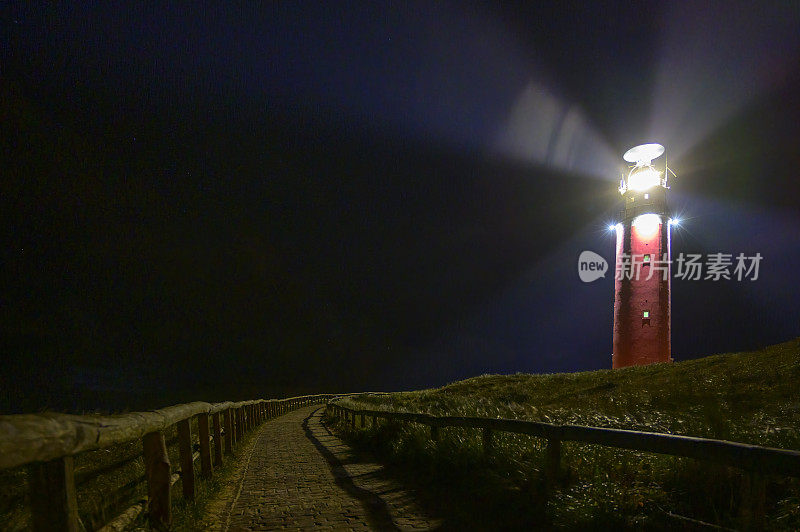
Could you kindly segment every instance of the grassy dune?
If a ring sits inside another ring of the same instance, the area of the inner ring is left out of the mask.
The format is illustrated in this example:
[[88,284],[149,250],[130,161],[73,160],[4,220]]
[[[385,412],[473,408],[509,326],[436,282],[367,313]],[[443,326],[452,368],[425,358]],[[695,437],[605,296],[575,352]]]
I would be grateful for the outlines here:
[[[691,525],[684,517],[734,528],[738,526],[741,474],[739,470],[682,459],[565,442],[563,480],[547,506],[541,505],[543,441],[523,436],[499,435],[496,454],[491,460],[482,456],[479,434],[474,430],[450,428],[442,431],[442,442],[433,445],[424,427],[391,424],[354,431],[341,427],[354,443],[375,450],[390,463],[404,464],[400,472],[422,487],[421,494],[450,514],[452,526],[527,528],[540,526],[581,529],[610,527],[660,529]],[[346,400],[351,406],[446,415],[498,417],[653,431],[721,439],[800,450],[800,338],[757,351],[716,355],[679,363],[568,374],[532,375],[484,375],[434,389]],[[767,524],[771,529],[800,530],[800,482],[769,477],[767,488]]]

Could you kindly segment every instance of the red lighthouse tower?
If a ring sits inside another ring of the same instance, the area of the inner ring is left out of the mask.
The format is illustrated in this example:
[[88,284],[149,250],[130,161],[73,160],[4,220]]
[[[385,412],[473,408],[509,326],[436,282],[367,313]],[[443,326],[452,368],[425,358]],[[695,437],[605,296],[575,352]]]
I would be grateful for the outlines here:
[[619,188],[624,204],[621,214],[621,222],[614,226],[616,233],[616,265],[614,311],[612,367],[619,368],[629,366],[671,361],[670,266],[671,262],[670,239],[671,220],[667,214],[666,194],[668,169],[665,163],[663,172],[653,167],[653,160],[659,158],[666,150],[659,144],[645,144],[629,149],[622,158],[633,164],[627,178],[622,177]]

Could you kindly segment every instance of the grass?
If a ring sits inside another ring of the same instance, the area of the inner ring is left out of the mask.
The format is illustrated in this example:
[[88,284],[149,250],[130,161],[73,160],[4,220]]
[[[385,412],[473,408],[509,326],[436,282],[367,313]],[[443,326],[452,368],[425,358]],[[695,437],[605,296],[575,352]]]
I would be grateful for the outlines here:
[[[353,444],[369,448],[397,468],[397,473],[421,487],[420,495],[446,513],[451,526],[472,528],[665,529],[688,523],[671,514],[728,527],[739,527],[741,471],[691,460],[568,442],[563,446],[561,483],[544,505],[542,469],[545,442],[536,438],[507,434],[497,435],[492,459],[484,458],[478,430],[443,428],[439,444],[431,442],[427,427],[382,423],[355,431],[343,426],[339,428]],[[716,355],[685,362],[567,374],[531,375],[484,375],[434,389],[342,400],[343,406],[447,415],[511,418],[661,432],[721,439],[789,449],[800,449],[800,338],[757,351]],[[782,530],[800,530],[800,483],[795,479],[768,477],[766,511],[767,528]]]
[[[173,490],[173,499],[178,499],[173,505],[173,519],[172,530],[207,530],[212,525],[217,525],[221,523],[209,523],[208,507],[210,502],[224,490],[233,489],[232,485],[241,462],[254,443],[258,431],[257,429],[245,434],[233,449],[232,454],[224,456],[224,463],[219,469],[215,468],[213,477],[207,481],[196,483],[196,497],[194,503],[189,503]],[[140,516],[139,523],[144,524],[144,516]],[[175,483],[174,490],[180,483]]]

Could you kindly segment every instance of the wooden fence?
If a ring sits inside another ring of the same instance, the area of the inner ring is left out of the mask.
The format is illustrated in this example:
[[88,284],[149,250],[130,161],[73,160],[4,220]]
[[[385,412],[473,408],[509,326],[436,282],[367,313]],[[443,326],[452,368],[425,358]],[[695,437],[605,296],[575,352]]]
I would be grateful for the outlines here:
[[[100,530],[121,530],[146,509],[152,526],[160,530],[171,523],[171,487],[180,478],[184,499],[193,500],[195,495],[195,462],[200,459],[199,477],[206,479],[213,477],[213,468],[222,465],[224,455],[229,454],[246,433],[267,420],[303,406],[322,403],[340,395],[321,394],[280,399],[216,403],[195,402],[152,411],[109,416],[85,416],[50,413],[0,416],[0,470],[26,465],[32,529],[39,531],[65,530],[76,531],[81,529],[78,513],[74,464],[74,457],[81,453],[141,439],[148,498],[125,511]],[[180,467],[177,473],[173,473],[163,432],[176,425]],[[193,452],[190,420],[197,418],[199,449]]]
[[380,419],[421,424],[430,427],[431,440],[438,441],[440,428],[455,427],[481,429],[484,452],[491,454],[494,432],[504,432],[529,435],[547,440],[544,469],[546,482],[551,486],[555,484],[559,474],[561,458],[561,442],[568,441],[596,444],[624,449],[698,459],[741,469],[745,472],[742,481],[742,503],[740,518],[744,529],[759,528],[763,518],[765,491],[765,473],[800,478],[800,452],[725,441],[669,434],[575,425],[562,425],[522,420],[491,418],[436,416],[426,414],[349,408],[332,401],[327,404],[326,412],[349,424],[355,430],[357,417],[361,428],[365,427],[367,415],[373,425]]

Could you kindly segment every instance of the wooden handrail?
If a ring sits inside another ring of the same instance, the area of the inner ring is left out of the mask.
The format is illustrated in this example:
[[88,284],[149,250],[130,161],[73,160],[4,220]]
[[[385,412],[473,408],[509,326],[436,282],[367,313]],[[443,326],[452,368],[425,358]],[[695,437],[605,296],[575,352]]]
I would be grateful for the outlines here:
[[[221,416],[225,422],[225,453],[230,453],[245,433],[255,428],[264,421],[299,407],[353,394],[317,394],[278,399],[215,403],[193,402],[151,411],[112,415],[74,415],[51,413],[0,416],[0,470],[27,465],[33,530],[79,530],[73,456],[77,454],[139,439],[143,441],[148,488],[151,498],[147,505],[153,525],[165,525],[171,521],[170,486],[177,478],[170,473],[171,464],[167,455],[163,432],[173,425],[178,425],[184,496],[190,500],[194,495],[194,461],[201,458],[202,478],[211,478],[213,469],[222,461]],[[201,442],[199,453],[192,453],[190,420],[197,416]],[[212,463],[208,415],[213,417],[215,459]]]
[[764,474],[777,474],[792,477],[800,477],[800,451],[767,447],[728,441],[671,434],[565,424],[564,425],[512,419],[447,416],[436,416],[418,413],[348,408],[335,401],[329,401],[325,410],[333,410],[334,415],[341,418],[355,430],[356,416],[360,416],[361,427],[365,427],[365,417],[370,416],[374,424],[378,418],[423,424],[430,427],[432,441],[439,441],[441,427],[473,428],[482,430],[484,451],[488,454],[492,452],[494,431],[524,434],[547,439],[547,446],[545,454],[544,477],[548,485],[553,485],[559,476],[562,441],[572,441],[646,452],[698,459],[741,469],[747,473],[742,477],[742,501],[739,518],[743,529],[759,528],[762,524],[766,488]]
[[147,433],[162,430],[178,422],[200,414],[212,414],[229,409],[238,409],[245,406],[272,402],[282,404],[301,399],[320,399],[333,397],[338,394],[322,394],[279,399],[216,403],[194,402],[146,412],[137,412],[110,416],[78,415],[51,413],[10,415],[0,416],[0,470],[40,461],[47,461],[138,439]]
[[418,413],[357,409],[335,404],[335,406],[355,415],[412,422],[438,428],[447,427],[474,428],[528,435],[564,441],[573,441],[675,456],[692,458],[720,463],[746,470],[780,474],[800,478],[800,451],[774,448],[728,441],[671,434],[577,425],[564,425],[514,419],[446,416],[436,416]]

